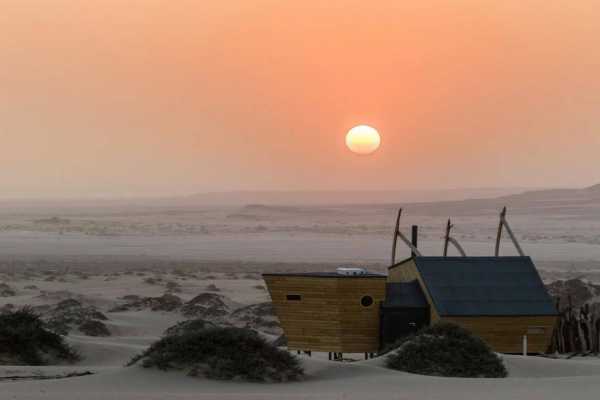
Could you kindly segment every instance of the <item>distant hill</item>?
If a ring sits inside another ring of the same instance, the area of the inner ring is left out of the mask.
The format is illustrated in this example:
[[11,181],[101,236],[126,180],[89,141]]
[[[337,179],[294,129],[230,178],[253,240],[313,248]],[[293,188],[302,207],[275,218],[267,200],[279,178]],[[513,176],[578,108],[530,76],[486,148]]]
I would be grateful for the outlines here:
[[468,189],[418,190],[392,190],[370,191],[351,190],[343,191],[242,191],[200,193],[186,197],[179,200],[202,205],[210,204],[229,205],[300,205],[304,206],[325,205],[389,204],[420,202],[456,201],[472,198],[492,198],[520,192],[526,189],[520,188],[474,188]]
[[557,189],[531,190],[489,198],[469,199],[458,201],[436,202],[404,204],[404,207],[409,208],[412,213],[424,215],[470,215],[496,213],[504,206],[509,207],[510,214],[533,214],[588,215],[600,216],[600,183],[589,187],[577,189]]

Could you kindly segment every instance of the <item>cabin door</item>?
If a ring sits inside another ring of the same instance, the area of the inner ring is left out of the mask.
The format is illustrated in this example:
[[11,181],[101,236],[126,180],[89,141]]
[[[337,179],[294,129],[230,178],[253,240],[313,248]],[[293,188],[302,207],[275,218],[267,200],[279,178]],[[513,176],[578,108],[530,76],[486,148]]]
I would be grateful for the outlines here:
[[380,347],[384,348],[394,343],[399,339],[409,335],[415,333],[422,328],[429,325],[430,319],[430,311],[428,307],[415,308],[397,307],[388,307],[382,306],[380,310]]

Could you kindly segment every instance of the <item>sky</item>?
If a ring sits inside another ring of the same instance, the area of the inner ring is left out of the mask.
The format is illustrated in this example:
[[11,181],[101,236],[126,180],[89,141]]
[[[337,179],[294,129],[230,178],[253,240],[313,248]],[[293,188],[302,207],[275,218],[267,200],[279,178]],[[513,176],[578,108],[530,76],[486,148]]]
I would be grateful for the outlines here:
[[[579,187],[600,181],[600,1],[487,0],[407,1],[269,0],[0,0],[0,196],[52,197],[158,195],[237,190],[439,189],[463,187]],[[369,156],[353,155],[344,144],[345,133],[359,123],[377,127],[381,136],[381,149]]]

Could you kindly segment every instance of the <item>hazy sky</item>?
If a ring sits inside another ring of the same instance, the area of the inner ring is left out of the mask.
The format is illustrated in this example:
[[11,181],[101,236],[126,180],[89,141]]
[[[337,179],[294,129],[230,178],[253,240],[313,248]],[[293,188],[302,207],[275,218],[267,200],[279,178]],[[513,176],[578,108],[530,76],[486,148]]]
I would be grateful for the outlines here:
[[[0,0],[0,195],[49,196],[164,194],[243,189],[397,189],[496,186],[580,186],[600,182],[600,1],[500,0],[395,1],[171,0]],[[383,146],[372,156],[356,156],[344,146],[345,131],[357,124],[370,124],[381,132]]]

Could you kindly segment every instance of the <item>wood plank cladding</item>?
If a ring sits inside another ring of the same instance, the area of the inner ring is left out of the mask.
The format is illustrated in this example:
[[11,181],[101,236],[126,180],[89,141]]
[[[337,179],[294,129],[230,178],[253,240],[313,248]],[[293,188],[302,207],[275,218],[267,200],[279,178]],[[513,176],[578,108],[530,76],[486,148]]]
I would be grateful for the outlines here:
[[522,353],[523,336],[527,334],[527,345],[529,353],[543,353],[547,352],[551,340],[554,327],[557,321],[557,316],[523,316],[489,317],[482,316],[478,317],[443,317],[442,319],[462,326],[475,334],[481,338],[493,348],[496,352],[505,353]]
[[[385,299],[386,276],[348,276],[332,277],[274,274],[265,274],[264,278],[273,302],[274,307],[288,341],[288,347],[293,350],[355,353],[377,352],[379,348],[379,303]],[[366,307],[361,304],[361,299],[365,296],[370,296],[373,300],[371,305]],[[299,295],[301,300],[288,300],[288,296],[297,299]]]

